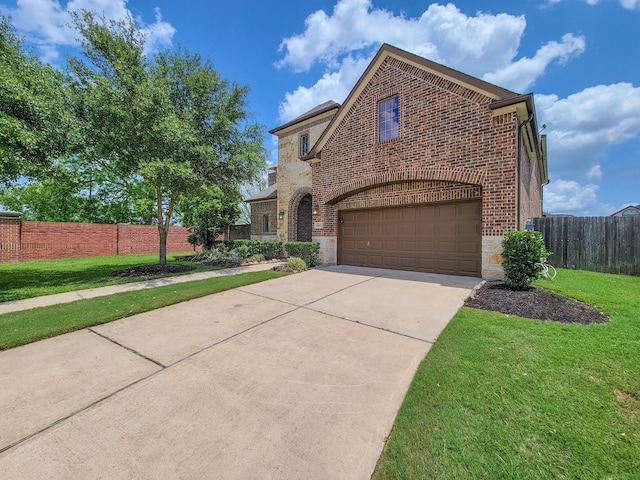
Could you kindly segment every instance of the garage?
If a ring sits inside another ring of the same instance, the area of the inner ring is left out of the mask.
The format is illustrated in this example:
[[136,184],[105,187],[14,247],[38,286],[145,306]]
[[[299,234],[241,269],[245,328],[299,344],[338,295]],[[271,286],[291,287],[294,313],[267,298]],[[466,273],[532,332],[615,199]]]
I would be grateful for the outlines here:
[[471,276],[481,276],[481,202],[478,200],[461,202],[360,210],[339,210],[338,247],[338,263],[357,266]]

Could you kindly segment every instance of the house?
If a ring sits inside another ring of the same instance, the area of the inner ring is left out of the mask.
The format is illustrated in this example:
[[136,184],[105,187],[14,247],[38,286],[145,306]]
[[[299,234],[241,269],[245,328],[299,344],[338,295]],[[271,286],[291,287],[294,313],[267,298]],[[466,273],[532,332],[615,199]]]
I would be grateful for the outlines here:
[[629,205],[618,211],[610,215],[614,217],[619,216],[623,216],[640,215],[640,205]]
[[[494,278],[502,276],[501,238],[506,230],[524,229],[528,218],[542,215],[542,186],[547,183],[546,136],[539,136],[533,94],[520,95],[386,44],[382,46],[342,105],[329,101],[269,132],[278,136],[277,182],[251,199],[252,223],[256,223],[255,239],[270,234],[282,241],[314,241],[320,243],[320,261],[324,264],[341,264]],[[267,217],[276,219],[276,226],[263,224]]]

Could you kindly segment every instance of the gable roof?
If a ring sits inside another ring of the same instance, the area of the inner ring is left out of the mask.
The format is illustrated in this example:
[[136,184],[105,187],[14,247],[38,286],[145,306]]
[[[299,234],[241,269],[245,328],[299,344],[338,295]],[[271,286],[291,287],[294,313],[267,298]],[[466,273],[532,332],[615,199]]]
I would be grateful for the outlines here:
[[277,198],[277,183],[275,183],[270,186],[262,190],[250,198],[244,201],[247,203],[258,201],[272,200]]
[[543,186],[549,183],[547,161],[546,135],[539,136],[532,93],[522,95],[511,91],[464,73],[403,50],[385,43],[381,47],[344,102],[333,116],[328,125],[306,156],[300,158],[304,161],[310,161],[320,158],[320,152],[352,107],[373,76],[387,58],[391,57],[410,65],[416,67],[491,98],[494,102],[489,106],[495,116],[510,111],[516,113],[523,133],[523,138],[529,158],[538,162]]
[[640,204],[638,205],[628,205],[619,210],[609,216],[617,216],[621,214],[628,209],[634,210],[633,209],[640,211]]
[[310,119],[332,110],[339,110],[340,104],[332,100],[330,100],[315,107],[290,121],[269,131],[270,134],[275,134],[292,126]]
[[311,160],[317,156],[340,123],[345,117],[365,87],[382,64],[389,56],[404,62],[422,69],[472,90],[483,94],[496,101],[511,98],[517,98],[518,94],[485,81],[437,63],[385,43],[381,47],[342,105],[309,153],[301,160]]

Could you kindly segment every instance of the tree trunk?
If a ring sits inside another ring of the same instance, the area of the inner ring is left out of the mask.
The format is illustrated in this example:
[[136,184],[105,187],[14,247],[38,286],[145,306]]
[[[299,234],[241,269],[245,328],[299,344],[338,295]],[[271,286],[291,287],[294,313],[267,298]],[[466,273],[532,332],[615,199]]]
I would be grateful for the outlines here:
[[167,245],[167,240],[168,230],[163,224],[158,225],[159,237],[159,265],[166,265],[167,261],[166,255]]

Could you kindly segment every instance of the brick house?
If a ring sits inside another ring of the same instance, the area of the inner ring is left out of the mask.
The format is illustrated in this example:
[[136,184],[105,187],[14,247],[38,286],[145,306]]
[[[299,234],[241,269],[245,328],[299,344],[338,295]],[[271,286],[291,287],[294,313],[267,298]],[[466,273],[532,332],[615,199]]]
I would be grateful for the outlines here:
[[[532,94],[520,95],[386,44],[383,45],[342,105],[330,101],[269,132],[278,136],[278,170],[271,215],[278,219],[274,234],[282,241],[319,241],[321,262],[492,278],[501,276],[501,238],[505,231],[525,228],[527,218],[542,216],[542,186],[547,183],[546,136],[539,136]],[[249,200],[252,206],[252,223],[262,221],[261,197],[265,190]]]

